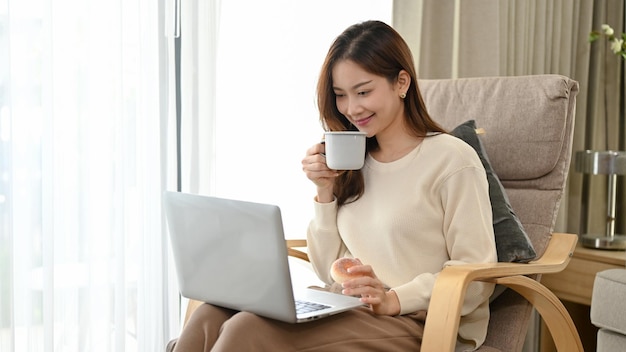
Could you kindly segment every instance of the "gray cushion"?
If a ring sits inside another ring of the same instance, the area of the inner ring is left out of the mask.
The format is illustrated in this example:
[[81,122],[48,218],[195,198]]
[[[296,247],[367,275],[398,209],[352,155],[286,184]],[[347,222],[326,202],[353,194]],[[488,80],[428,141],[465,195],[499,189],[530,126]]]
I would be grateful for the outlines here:
[[606,329],[599,329],[597,336],[597,341],[596,352],[608,352],[623,351],[626,344],[626,336]]
[[484,147],[479,137],[476,133],[476,125],[474,120],[469,120],[452,130],[451,134],[463,140],[475,149],[486,171],[489,187],[489,193],[491,201],[493,216],[493,225],[498,258],[498,262],[527,262],[536,258],[536,253],[531,242],[520,221],[513,210],[503,187],[498,177],[493,170]]
[[605,328],[621,334],[626,334],[626,314],[624,314],[623,304],[626,300],[626,269],[608,269],[597,273],[594,282],[590,314],[591,322],[596,326],[600,328]]

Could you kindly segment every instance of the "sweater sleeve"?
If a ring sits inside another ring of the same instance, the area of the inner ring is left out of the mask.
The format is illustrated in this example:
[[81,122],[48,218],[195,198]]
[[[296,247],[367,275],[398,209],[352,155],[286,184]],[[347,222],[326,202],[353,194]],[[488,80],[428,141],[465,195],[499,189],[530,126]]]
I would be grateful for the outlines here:
[[[442,267],[467,263],[487,263],[497,261],[492,223],[491,208],[488,196],[486,176],[483,170],[473,167],[466,167],[450,175],[441,182],[439,192],[444,213],[443,231],[449,258]],[[408,283],[392,288],[396,293],[399,299],[401,307],[401,315],[419,310],[427,310],[430,300],[431,294],[438,272],[420,274]],[[493,289],[493,284],[477,283],[472,283],[468,289],[461,314],[470,313],[487,300]]]
[[332,203],[324,203],[314,202],[314,216],[309,225],[307,231],[307,244],[309,259],[318,278],[329,285],[333,283],[330,273],[330,268],[333,262],[340,257],[346,256],[350,256],[343,242],[340,237],[337,226],[337,203],[335,199]]

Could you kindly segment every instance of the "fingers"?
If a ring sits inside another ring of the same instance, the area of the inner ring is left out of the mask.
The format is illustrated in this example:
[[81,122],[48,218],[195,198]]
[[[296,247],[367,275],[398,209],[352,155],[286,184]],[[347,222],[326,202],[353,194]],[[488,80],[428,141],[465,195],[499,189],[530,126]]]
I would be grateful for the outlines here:
[[384,294],[386,292],[386,288],[380,280],[374,277],[374,278],[367,276],[363,276],[348,280],[342,283],[343,290],[342,293],[355,296],[367,294],[368,295]]
[[358,277],[342,283],[342,294],[360,297],[361,302],[369,305],[373,312],[377,314],[392,315],[398,314],[399,310],[399,303],[396,298],[390,300],[390,296],[395,297],[395,293],[389,294],[390,291],[387,288],[376,276],[370,265],[356,265],[347,269],[351,273],[358,273],[362,275]]
[[400,306],[398,298],[394,291],[386,289],[382,282],[376,278],[365,276],[346,281],[342,285],[343,288],[342,293],[347,295],[360,297],[360,301],[370,306],[370,308],[375,314],[386,315],[396,315],[400,313]]
[[326,164],[325,159],[321,155],[318,154],[307,157],[302,160],[302,169],[307,177],[311,180],[315,182],[319,179],[324,178],[334,178],[338,176],[338,172],[334,170],[329,169]]
[[386,289],[383,283],[375,275],[371,266],[369,265],[354,265],[346,270],[351,274],[356,274],[360,275],[359,277],[345,281],[342,285],[343,289],[342,293],[347,295],[358,296],[368,296],[375,297],[384,295]]
[[342,284],[343,289],[341,294],[359,297],[363,303],[368,304],[372,307],[383,304],[386,297],[386,289],[378,279],[374,279],[370,277],[362,277],[349,280]]
[[324,154],[325,148],[323,144],[317,143],[307,150],[304,158],[302,161],[303,169],[306,173],[307,170],[318,171],[328,170]]
[[375,277],[375,275],[373,271],[373,268],[369,265],[365,265],[361,262],[359,258],[353,258],[361,265],[355,265],[347,269],[349,273],[359,274],[363,276],[366,276]]
[[302,167],[305,172],[310,171],[317,171],[315,172],[324,171],[332,171],[327,167],[325,158],[319,154],[313,154],[315,155],[306,156],[302,161]]
[[319,154],[323,157],[325,152],[325,144],[323,143],[317,143],[315,144],[307,150],[306,155],[307,157]]
[[302,168],[307,178],[314,182],[319,187],[331,187],[334,181],[334,178],[338,176],[337,171],[329,169],[326,164],[326,160],[324,155],[325,147],[323,143],[317,143],[307,150],[305,156],[302,161]]

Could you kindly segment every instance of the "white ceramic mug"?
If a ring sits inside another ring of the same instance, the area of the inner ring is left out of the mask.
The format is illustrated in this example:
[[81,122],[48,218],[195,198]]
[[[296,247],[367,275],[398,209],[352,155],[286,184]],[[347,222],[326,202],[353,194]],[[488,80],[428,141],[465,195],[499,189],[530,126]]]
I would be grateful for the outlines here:
[[325,140],[325,147],[326,163],[329,168],[335,170],[357,170],[362,168],[364,164],[366,145],[366,133],[355,131],[334,131],[330,132],[325,132],[324,136]]

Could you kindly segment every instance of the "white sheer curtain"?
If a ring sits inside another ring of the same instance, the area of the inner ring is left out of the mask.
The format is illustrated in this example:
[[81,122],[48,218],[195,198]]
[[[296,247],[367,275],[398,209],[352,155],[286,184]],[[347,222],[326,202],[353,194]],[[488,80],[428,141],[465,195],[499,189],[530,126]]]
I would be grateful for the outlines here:
[[163,111],[166,104],[162,78],[165,42],[162,3],[151,0],[110,1],[106,0],[0,0],[0,351],[162,351],[170,329],[171,299],[165,287],[169,276],[160,198],[164,185]]

